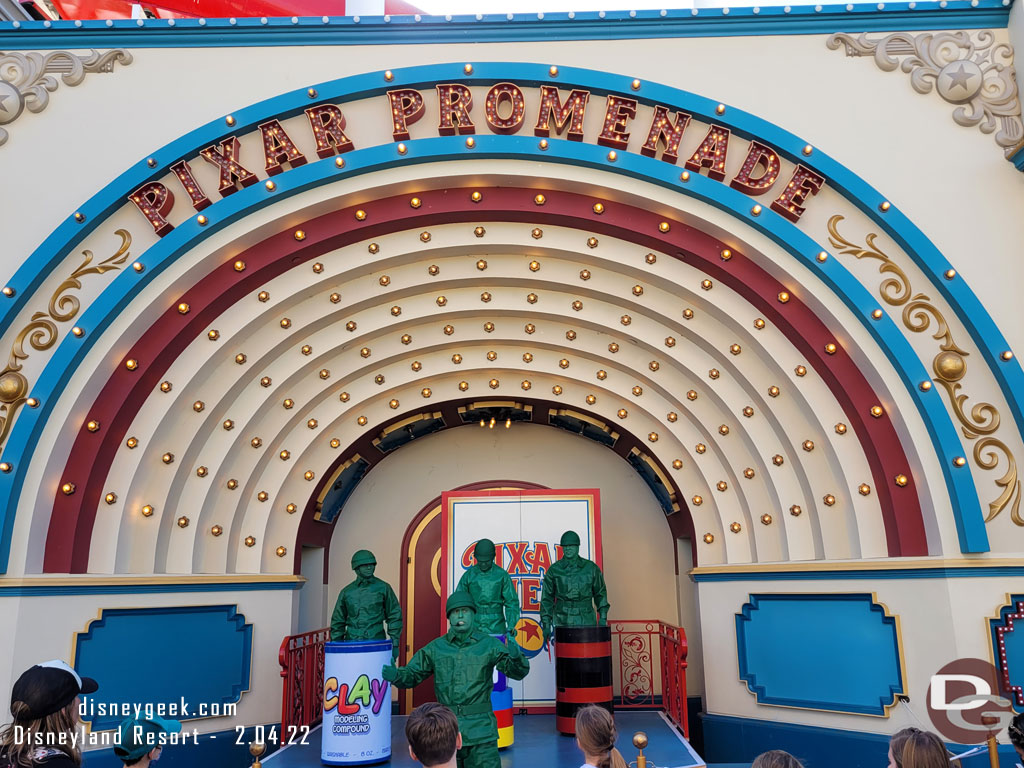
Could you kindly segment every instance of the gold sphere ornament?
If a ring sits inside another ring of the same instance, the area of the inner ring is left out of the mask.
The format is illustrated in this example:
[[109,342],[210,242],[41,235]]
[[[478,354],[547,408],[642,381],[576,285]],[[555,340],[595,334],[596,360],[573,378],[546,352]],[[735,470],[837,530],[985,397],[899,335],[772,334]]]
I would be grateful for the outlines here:
[[802,365],[798,365],[794,370],[797,376],[802,377],[806,375],[807,371],[806,367]]
[[238,364],[243,364],[247,361],[247,357],[244,353],[240,353],[235,356],[235,362]]
[[431,235],[429,231],[425,231],[420,234],[420,240],[425,243],[431,241]]
[[799,516],[802,512],[802,508],[798,505],[792,505],[789,510],[791,515],[795,517]]
[[730,347],[731,354],[736,355],[740,354],[742,350],[740,344],[732,344]]
[[61,489],[62,493],[69,496],[74,494],[77,487],[75,483],[67,482],[61,485]]
[[625,326],[630,325],[632,320],[631,316],[627,314],[623,314],[620,319],[620,323]]
[[302,346],[300,351],[304,355],[310,355],[312,352],[312,347],[308,344]]
[[[377,374],[374,378],[374,382],[379,385],[381,385],[385,382],[385,378],[383,374]],[[418,370],[418,369],[414,367],[414,370]]]
[[784,458],[781,454],[777,454],[772,457],[772,461],[775,466],[782,466],[784,462]]
[[461,364],[463,360],[463,356],[457,353],[453,354],[451,360],[453,364]]
[[848,428],[845,423],[840,422],[836,424],[834,428],[836,433],[841,435],[846,434]]
[[391,307],[391,312],[392,316],[396,317],[400,315],[402,311],[400,306],[395,305]]
[[101,426],[99,421],[95,420],[89,420],[86,425],[87,430],[92,433],[98,432]]
[[492,322],[486,322],[483,326],[484,331],[489,333],[495,331],[495,324]]
[[534,228],[531,232],[531,236],[535,239],[541,239],[543,235],[543,230],[539,228]]
[[874,405],[870,410],[872,417],[876,418],[880,418],[884,415],[884,411],[882,407],[878,405]]
[[904,487],[908,485],[910,479],[904,474],[898,474],[894,479],[895,484],[900,487]]
[[531,363],[535,357],[530,353],[528,352],[523,354],[522,359],[524,363]]
[[259,448],[262,444],[262,440],[258,436],[251,439],[250,443],[253,448]]
[[837,345],[833,343],[827,343],[824,348],[825,352],[830,355],[834,355],[837,350]]
[[597,247],[600,243],[596,237],[589,237],[587,240],[587,246],[592,249]]
[[574,341],[577,337],[577,332],[574,330],[568,330],[565,335],[567,340]]
[[498,388],[499,384],[500,384],[499,380],[495,379],[491,379],[488,383],[490,388],[494,389]]
[[523,380],[521,383],[521,387],[524,391],[527,390],[531,389],[532,385],[532,383],[528,380]]
[[541,266],[539,261],[534,260],[530,262],[528,266],[531,272],[536,272],[540,270]]
[[583,302],[579,300],[574,300],[571,305],[572,309],[575,311],[581,311],[583,307]]
[[382,275],[378,281],[381,286],[386,288],[390,284],[391,280],[388,275]]
[[129,437],[126,441],[126,445],[129,449],[133,449],[137,447],[139,443],[138,439],[135,437]]
[[208,472],[208,468],[205,466],[199,466],[196,470],[196,475],[199,477],[203,477],[207,476]]
[[411,208],[418,209],[422,204],[422,200],[418,197],[412,197],[409,202]]
[[562,369],[566,369],[570,366],[570,361],[564,358],[559,360],[559,365]]
[[871,486],[865,483],[863,483],[858,486],[858,491],[862,496],[866,496],[870,495],[871,491]]
[[633,286],[632,291],[635,296],[639,296],[643,295],[644,291],[644,287],[638,284]]
[[711,544],[714,540],[714,536],[710,532],[703,535],[703,541],[707,544]]
[[661,221],[658,226],[658,230],[662,233],[666,233],[669,232],[671,228],[670,223],[666,221]]
[[702,496],[698,495],[694,495],[691,500],[694,506],[699,506],[703,504],[703,500]]
[[476,266],[479,271],[483,271],[487,269],[488,264],[486,260],[481,259],[476,262]]
[[256,543],[256,538],[250,535],[245,538],[244,542],[247,547],[253,547]]
[[141,513],[144,517],[148,517],[152,516],[155,511],[153,505],[144,505],[141,509]]
[[618,343],[613,342],[608,345],[608,349],[610,353],[616,353],[619,351],[620,347]]
[[591,276],[590,270],[585,269],[580,271],[579,276],[581,280],[589,280]]
[[487,360],[491,361],[492,362],[496,360],[497,359],[497,355],[496,351],[487,351],[486,356]]
[[404,345],[409,345],[412,341],[412,336],[409,334],[403,334],[400,339],[401,343]]
[[723,492],[727,490],[728,486],[727,482],[723,480],[717,482],[716,487],[719,492]]
[[599,202],[594,204],[592,209],[595,214],[599,215],[603,214],[605,208],[602,203]]
[[211,534],[215,537],[219,537],[223,532],[223,527],[219,525],[215,525],[211,527]]
[[761,516],[760,520],[761,520],[762,524],[766,525],[770,525],[773,521],[772,515],[766,513]]
[[787,291],[783,291],[777,294],[777,298],[780,303],[788,303],[790,299],[790,295]]
[[721,435],[728,435],[730,430],[728,426],[723,424],[719,426],[718,430]]
[[546,199],[545,195],[541,194],[534,195],[534,201],[535,205],[541,206],[546,203]]
[[272,383],[272,379],[266,376],[261,378],[260,385],[265,388],[270,387]]
[[128,359],[125,363],[125,367],[130,371],[135,371],[138,367],[138,361],[135,359]]
[[190,305],[188,303],[182,302],[177,305],[177,309],[180,314],[184,315],[189,313],[190,309]]
[[335,292],[330,294],[329,298],[330,302],[335,304],[340,302],[341,298],[340,294]]
[[658,433],[654,432],[650,432],[648,436],[648,440],[653,443],[653,442],[657,442],[659,438]]
[[312,266],[312,271],[316,274],[321,274],[324,269],[324,265],[319,262],[315,262]]
[[743,475],[747,479],[751,479],[755,477],[755,471],[752,467],[748,467],[744,469]]
[[668,412],[666,416],[667,421],[673,423],[678,420],[678,414],[675,412]]
[[692,309],[686,307],[682,313],[683,318],[688,320],[694,318],[694,313]]
[[8,462],[0,462],[0,472],[7,473],[11,472],[13,468],[12,464]]
[[189,518],[186,516],[182,516],[177,519],[177,523],[178,527],[184,529],[189,525]]
[[222,422],[222,426],[225,431],[229,431],[234,428],[234,423],[232,419],[228,419]]
[[694,390],[688,390],[686,395],[689,400],[694,401],[698,398],[698,393]]
[[294,400],[290,398],[286,398],[282,404],[285,409],[291,409],[294,405]]
[[430,265],[427,271],[430,276],[436,276],[439,274],[440,270],[438,265]]
[[315,473],[311,470],[307,470],[304,474],[303,476],[305,480],[310,481],[314,479],[315,477]]
[[364,358],[368,358],[372,354],[371,349],[367,347],[363,347],[360,351],[360,355]]
[[442,295],[435,298],[435,303],[439,306],[445,306],[447,303],[447,298]]
[[701,283],[701,288],[707,291],[713,289],[713,282],[709,279],[704,279]]
[[391,409],[396,409],[398,408],[400,404],[398,400],[396,399],[391,399],[388,404]]
[[282,460],[288,460],[290,457],[290,451],[286,450],[281,450],[279,453],[279,458]]
[[665,346],[670,348],[676,346],[676,341],[675,337],[669,336],[664,339]]
[[245,262],[241,260],[236,260],[233,265],[233,269],[237,272],[241,272],[245,270],[246,266]]
[[769,397],[778,397],[780,393],[780,387],[772,385],[768,390]]
[[165,393],[172,391],[173,386],[170,381],[165,381],[160,384],[160,390]]
[[528,334],[532,334],[536,331],[536,326],[532,323],[527,323],[524,327],[524,331]]
[[823,497],[823,501],[826,506],[833,506],[836,501],[835,495],[829,494]]
[[590,405],[594,405],[596,402],[597,397],[592,394],[588,394],[585,399],[586,403]]
[[645,260],[647,264],[652,265],[656,263],[657,259],[656,254],[650,252],[645,255]]
[[560,395],[563,393],[563,389],[560,385],[556,385],[552,387],[552,393],[556,395]]
[[707,449],[706,445],[702,443],[695,444],[695,452],[699,454],[704,454]]
[[958,456],[953,459],[953,465],[957,467],[962,467],[966,465],[966,460],[963,456]]
[[652,371],[658,371],[660,368],[660,363],[657,361],[651,361],[649,364],[649,369]]
[[310,429],[315,429],[318,425],[318,420],[314,418],[307,419],[307,427]]
[[809,452],[813,451],[815,446],[814,442],[810,440],[806,440],[802,443],[802,447],[804,451]]
[[289,328],[291,326],[291,322],[289,318],[283,318],[280,322],[280,326],[285,329]]
[[743,415],[748,418],[753,417],[754,413],[754,409],[750,406],[746,406],[742,410]]
[[283,546],[278,546],[275,551],[276,555],[279,557],[284,557],[287,553],[287,548]]
[[883,313],[881,309],[876,309],[872,311],[871,316],[873,319],[878,320],[883,317]]
[[431,397],[432,393],[431,389],[429,388],[424,388],[422,389],[421,390],[421,395],[423,398],[427,398]]
[[625,409],[618,409],[617,414],[618,418],[623,419],[627,418],[628,416],[628,411]]
[[339,394],[339,400],[342,402],[348,402],[350,399],[350,393],[344,391]]
[[71,331],[74,336],[78,337],[82,337],[85,333],[84,329],[79,326],[74,326]]
[[470,384],[466,381],[460,381],[458,385],[459,389],[459,390],[464,392],[468,390]]
[[533,304],[538,301],[538,295],[535,293],[531,293],[526,296],[528,303]]
[[492,294],[486,291],[481,293],[480,300],[485,303],[492,301]]
[[261,502],[266,502],[269,498],[268,492],[264,491],[260,491],[257,495],[257,499]]
[[734,533],[740,533],[742,528],[741,524],[737,522],[730,523],[730,531]]
[[357,324],[355,320],[351,320],[346,323],[346,330],[350,332],[354,332],[357,328]]
[[631,392],[633,395],[638,397],[643,394],[643,390],[641,386],[637,385],[632,388]]
[[761,318],[756,318],[753,323],[754,329],[760,330],[764,329],[765,325],[765,321]]
[[161,456],[163,463],[170,464],[174,462],[174,455],[170,453],[166,453]]
[[720,376],[720,371],[715,368],[710,369],[708,374],[709,378],[713,380],[717,380]]
[[370,243],[368,246],[368,252],[375,255],[379,252],[380,248],[379,244],[375,243]]
[[683,463],[681,459],[675,459],[672,463],[672,467],[677,470],[681,469],[683,467]]
[[298,510],[297,505],[293,503],[289,503],[286,507],[286,512],[289,514],[293,514]]

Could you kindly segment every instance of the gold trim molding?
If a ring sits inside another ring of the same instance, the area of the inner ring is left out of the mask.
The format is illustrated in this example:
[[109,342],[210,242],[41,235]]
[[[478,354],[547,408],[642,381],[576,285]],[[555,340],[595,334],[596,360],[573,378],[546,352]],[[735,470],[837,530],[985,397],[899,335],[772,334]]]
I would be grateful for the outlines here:
[[133,62],[132,54],[123,49],[116,49],[101,53],[93,49],[88,55],[79,56],[67,51],[58,51],[46,53],[32,52],[0,52],[0,147],[8,141],[9,133],[3,126],[13,123],[27,110],[32,113],[42,112],[48,105],[50,93],[56,91],[59,85],[55,75],[59,75],[66,86],[73,87],[82,83],[88,73],[111,73],[116,63],[126,66]]
[[975,465],[984,470],[994,470],[1004,459],[1007,471],[994,482],[1001,490],[989,504],[989,510],[985,518],[986,523],[994,519],[1009,505],[1013,524],[1024,527],[1024,518],[1021,514],[1021,488],[1015,457],[1006,444],[994,436],[1000,425],[1000,412],[989,402],[976,402],[968,411],[966,403],[969,397],[962,389],[961,381],[967,373],[966,357],[970,354],[957,345],[942,313],[925,293],[914,293],[908,274],[876,245],[877,233],[866,234],[864,247],[854,244],[839,233],[837,225],[845,219],[836,213],[828,221],[829,242],[837,254],[880,261],[879,273],[887,276],[879,286],[879,294],[885,303],[896,308],[902,307],[901,321],[907,330],[918,334],[930,329],[934,320],[935,327],[932,338],[939,342],[939,351],[932,360],[933,381],[945,391],[949,407],[959,423],[964,438],[975,441],[972,454]]
[[115,231],[122,241],[115,254],[92,266],[93,254],[91,250],[83,250],[84,261],[58,287],[50,298],[46,312],[38,311],[31,316],[30,321],[17,335],[13,343],[6,367],[0,373],[0,455],[17,413],[29,400],[30,383],[22,371],[22,362],[31,355],[25,349],[26,342],[35,351],[45,351],[54,346],[58,339],[58,324],[71,321],[82,310],[79,298],[70,292],[82,288],[81,279],[88,275],[99,275],[114,270],[119,270],[130,257],[131,235],[127,230],[119,229]]
[[921,95],[936,91],[943,100],[955,106],[952,115],[954,122],[965,127],[977,126],[982,133],[994,135],[995,142],[1009,158],[1024,138],[1024,130],[1013,62],[1013,47],[1004,43],[996,44],[994,32],[988,30],[966,31],[913,34],[901,32],[878,38],[865,33],[856,37],[843,33],[832,34],[825,43],[833,51],[844,46],[848,57],[872,56],[879,69],[889,72],[899,69],[910,75],[911,87]]

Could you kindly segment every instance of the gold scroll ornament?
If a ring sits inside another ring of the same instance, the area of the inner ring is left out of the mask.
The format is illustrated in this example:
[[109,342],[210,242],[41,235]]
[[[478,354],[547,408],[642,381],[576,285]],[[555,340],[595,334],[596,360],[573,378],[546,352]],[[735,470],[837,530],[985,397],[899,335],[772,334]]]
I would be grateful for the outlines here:
[[902,322],[907,329],[915,333],[925,332],[935,322],[935,330],[931,337],[939,342],[939,351],[932,360],[933,381],[945,390],[950,408],[959,422],[964,438],[977,441],[973,449],[973,460],[980,469],[991,470],[998,466],[1001,458],[1006,461],[1007,471],[994,482],[1001,490],[997,497],[989,502],[989,511],[985,519],[986,523],[994,519],[1010,504],[1012,521],[1019,526],[1024,526],[1024,519],[1021,515],[1021,487],[1015,457],[1004,442],[993,436],[1000,426],[1000,413],[992,403],[978,402],[967,410],[968,395],[962,391],[961,381],[966,373],[966,357],[969,353],[957,345],[942,313],[925,294],[913,292],[910,280],[904,271],[875,245],[877,234],[871,233],[866,236],[866,247],[857,246],[840,235],[837,226],[845,217],[833,214],[827,224],[831,246],[840,254],[880,261],[879,273],[887,276],[878,287],[882,301],[893,307],[902,307]]
[[31,355],[26,349],[26,341],[33,350],[42,352],[53,347],[58,338],[57,323],[69,322],[80,312],[81,306],[79,298],[70,292],[82,288],[81,279],[86,276],[120,269],[130,256],[129,250],[132,240],[130,232],[119,228],[116,232],[122,243],[113,255],[95,265],[92,264],[94,256],[90,250],[83,250],[84,261],[58,287],[50,298],[46,312],[38,311],[32,315],[30,321],[18,334],[13,343],[6,366],[0,373],[0,454],[10,432],[16,414],[27,401],[30,383],[22,371],[22,362]]

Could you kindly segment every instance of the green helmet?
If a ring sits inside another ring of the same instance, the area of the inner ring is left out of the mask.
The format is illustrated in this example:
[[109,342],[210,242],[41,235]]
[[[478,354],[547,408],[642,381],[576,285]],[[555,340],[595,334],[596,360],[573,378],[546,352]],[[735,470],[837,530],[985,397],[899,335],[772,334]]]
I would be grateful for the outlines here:
[[484,538],[477,542],[474,550],[474,554],[478,561],[481,560],[493,560],[495,556],[496,552],[495,544],[490,539]]
[[560,540],[560,546],[564,547],[571,546],[580,547],[580,536],[574,531],[565,531]]
[[368,550],[358,550],[353,555],[351,561],[351,566],[353,570],[362,565],[376,565],[377,563],[374,554]]
[[461,591],[457,591],[448,597],[446,604],[446,616],[451,614],[455,609],[467,607],[471,609],[475,612],[477,611],[476,605],[471,595],[467,592]]

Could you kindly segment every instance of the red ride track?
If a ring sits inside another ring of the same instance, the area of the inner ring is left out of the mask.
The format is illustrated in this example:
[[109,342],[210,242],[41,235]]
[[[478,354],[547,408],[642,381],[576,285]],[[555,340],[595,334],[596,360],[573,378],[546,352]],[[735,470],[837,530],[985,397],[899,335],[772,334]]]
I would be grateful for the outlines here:
[[[445,224],[501,221],[566,227],[613,237],[686,260],[746,299],[801,352],[833,393],[862,444],[882,512],[889,557],[928,555],[924,521],[910,465],[890,418],[870,418],[870,409],[880,401],[858,366],[840,345],[836,353],[828,356],[823,349],[836,338],[810,308],[794,295],[783,305],[776,296],[788,288],[736,249],[727,262],[719,257],[726,244],[676,218],[671,219],[640,208],[571,192],[544,190],[544,206],[535,204],[536,188],[475,188],[420,191],[421,207],[409,207],[410,193],[345,208],[290,227],[236,255],[247,265],[243,272],[234,271],[234,259],[219,265],[181,296],[141,337],[125,357],[140,361],[135,372],[120,364],[96,398],[77,435],[61,481],[75,483],[80,491],[68,496],[56,490],[42,567],[45,573],[82,573],[87,571],[94,520],[110,466],[133,419],[178,355],[228,308],[285,271],[352,243],[396,232]],[[906,486],[894,489],[891,478],[901,472],[909,478]],[[87,420],[98,420],[103,427],[93,434],[84,427]],[[186,316],[176,310],[178,300],[192,307]],[[293,230],[303,229],[307,237],[296,242]],[[367,211],[363,222],[355,219],[357,207]],[[481,191],[481,202],[471,202],[470,192]],[[662,220],[671,224],[668,233],[658,231]],[[592,209],[598,201],[605,207],[599,216]]]

